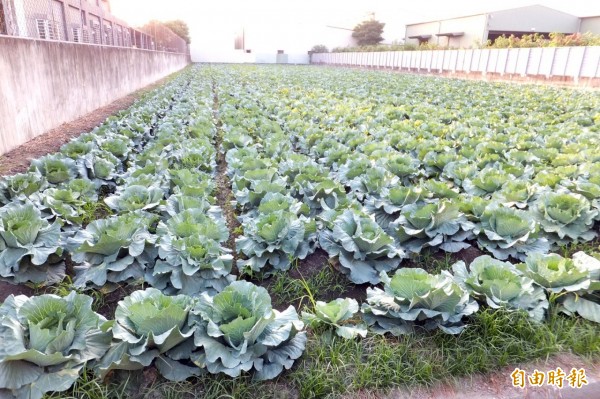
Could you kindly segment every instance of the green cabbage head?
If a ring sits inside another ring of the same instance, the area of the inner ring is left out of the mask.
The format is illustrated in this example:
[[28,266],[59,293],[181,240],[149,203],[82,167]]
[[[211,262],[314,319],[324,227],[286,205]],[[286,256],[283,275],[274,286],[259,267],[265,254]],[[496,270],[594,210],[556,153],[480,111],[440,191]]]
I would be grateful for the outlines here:
[[403,268],[396,271],[393,277],[389,277],[385,272],[380,273],[384,288],[367,288],[367,302],[363,304],[361,309],[364,319],[376,333],[390,333],[394,335],[406,334],[414,330],[417,326],[428,330],[438,328],[449,334],[458,334],[467,326],[462,322],[463,317],[471,315],[478,310],[477,302],[470,298],[468,291],[455,282],[451,274],[445,271],[438,275],[432,275],[419,268]]
[[597,236],[597,232],[593,230],[594,220],[599,211],[591,208],[591,203],[583,195],[574,193],[562,192],[548,192],[540,196],[534,207],[534,208],[542,229],[558,244],[565,244],[571,241],[588,241]]
[[[49,258],[53,255],[61,256],[63,243],[59,222],[50,223],[42,217],[39,209],[30,203],[23,204],[15,202],[0,208],[0,278],[21,282],[26,281],[43,282],[51,272],[49,265]],[[58,273],[64,277],[64,268]],[[60,281],[60,277],[52,279]]]
[[275,378],[285,369],[289,369],[302,354],[306,343],[306,333],[302,331],[305,324],[298,319],[297,313],[293,306],[282,312],[272,309],[271,300],[267,290],[245,281],[235,281],[220,293],[212,297],[205,293],[200,297],[194,310],[199,319],[194,341],[199,350],[193,357],[194,363],[214,374],[223,373],[235,378],[245,371],[255,370],[254,379],[265,380]]
[[475,297],[486,302],[489,307],[496,308],[503,307],[509,309],[526,311],[533,320],[540,321],[544,318],[544,312],[548,307],[548,302],[544,290],[534,284],[534,280],[521,274],[513,264],[495,259],[487,255],[482,255],[473,260],[468,271],[464,262],[460,261],[454,264],[452,268],[456,280],[462,285]]
[[554,293],[567,292],[573,292],[581,290],[588,289],[591,283],[589,270],[573,261],[572,259],[564,258],[557,254],[543,254],[533,253],[528,255],[524,263],[517,265],[517,268],[526,276],[532,279],[539,285],[549,291]]
[[315,309],[314,313],[302,312],[302,319],[309,325],[313,327],[321,325],[325,325],[335,327],[336,334],[347,339],[352,339],[358,336],[366,337],[367,331],[366,325],[362,323],[356,324],[351,321],[359,309],[358,303],[355,299],[349,298],[339,298],[329,302],[317,301],[315,304]]
[[192,324],[193,317],[190,312],[194,302],[189,296],[182,295],[174,296],[166,296],[156,289],[150,288],[145,290],[135,291],[129,296],[120,301],[115,312],[115,320],[112,328],[113,342],[110,348],[99,364],[97,370],[103,378],[112,370],[139,370],[153,364],[164,377],[173,381],[181,381],[198,374],[202,371],[190,363],[189,359],[194,348],[193,343],[193,335],[196,329]]
[[40,399],[46,392],[67,390],[75,382],[86,363],[101,358],[109,347],[111,338],[106,319],[91,310],[92,299],[88,296],[72,292],[64,298],[49,294],[29,298],[23,295],[9,296],[0,307],[0,397],[4,397],[3,392],[20,399]]

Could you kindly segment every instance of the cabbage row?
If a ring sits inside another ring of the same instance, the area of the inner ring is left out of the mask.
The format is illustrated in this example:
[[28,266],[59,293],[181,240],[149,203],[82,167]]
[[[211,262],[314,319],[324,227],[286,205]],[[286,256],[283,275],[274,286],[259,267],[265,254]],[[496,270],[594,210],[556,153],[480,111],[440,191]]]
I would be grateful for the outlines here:
[[0,396],[35,399],[41,398],[45,392],[68,390],[86,365],[102,378],[112,372],[140,370],[152,364],[166,379],[179,381],[208,372],[216,374],[221,373],[234,377],[252,369],[256,380],[272,379],[291,366],[303,353],[306,341],[303,323],[292,306],[282,312],[272,309],[270,296],[267,291],[248,282],[239,281],[233,283],[218,294],[211,296],[205,293],[197,299],[183,294],[169,296],[154,288],[134,292],[119,302],[114,319],[109,321],[92,310],[92,297],[73,292],[65,297],[48,294],[30,298],[23,295],[8,297],[0,307],[0,335],[3,339],[0,349]]
[[452,270],[433,275],[420,268],[401,268],[390,277],[384,270],[380,275],[382,287],[367,288],[367,298],[360,308],[355,299],[340,298],[328,303],[316,301],[313,312],[302,312],[302,320],[292,305],[282,312],[273,309],[267,290],[245,281],[234,281],[215,296],[204,291],[198,298],[183,294],[167,295],[155,288],[136,291],[119,302],[111,321],[92,311],[91,297],[73,292],[64,297],[48,294],[30,298],[23,295],[9,297],[0,307],[0,336],[4,337],[0,350],[0,393],[20,398],[41,398],[45,392],[68,390],[86,365],[103,379],[111,373],[135,371],[152,365],[168,380],[181,381],[207,372],[237,377],[243,372],[253,371],[253,378],[259,380],[273,379],[292,366],[302,354],[306,345],[305,323],[314,328],[325,325],[344,338],[366,337],[367,333],[402,335],[421,329],[439,329],[448,334],[458,334],[467,326],[468,318],[483,305],[527,312],[533,321],[540,322],[545,318],[550,299],[560,311],[600,322],[600,314],[594,293],[600,286],[600,261],[579,251],[570,260],[557,255],[530,255],[523,264],[514,265],[485,255],[477,258],[467,268],[463,261],[453,264]]
[[[146,282],[168,294],[198,294],[205,291],[213,293],[219,292],[235,279],[230,273],[233,259],[231,251],[223,246],[229,234],[221,209],[216,205],[215,186],[216,151],[213,143],[216,130],[211,109],[212,91],[208,78],[195,76],[195,72],[188,71],[130,108],[109,119],[102,125],[62,146],[61,151],[33,161],[28,172],[4,178],[0,184],[0,246],[0,278],[14,283],[31,282],[49,284],[63,280],[65,273],[65,257],[73,261],[75,273],[74,283],[77,288],[102,288],[109,290],[118,284]],[[98,210],[102,211],[101,217],[96,216]]]

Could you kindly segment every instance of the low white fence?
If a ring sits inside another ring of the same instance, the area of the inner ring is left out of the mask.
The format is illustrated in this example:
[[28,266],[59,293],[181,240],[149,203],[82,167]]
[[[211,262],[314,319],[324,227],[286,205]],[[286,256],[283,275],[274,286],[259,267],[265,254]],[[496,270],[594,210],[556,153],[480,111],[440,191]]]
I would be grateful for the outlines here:
[[560,77],[573,78],[576,83],[581,78],[600,78],[600,46],[592,47],[562,47],[449,50],[405,51],[329,53],[312,54],[311,62],[317,64],[324,64],[396,69],[435,73],[456,72],[468,73],[475,72],[485,74],[489,73],[522,75],[523,77],[530,76]]

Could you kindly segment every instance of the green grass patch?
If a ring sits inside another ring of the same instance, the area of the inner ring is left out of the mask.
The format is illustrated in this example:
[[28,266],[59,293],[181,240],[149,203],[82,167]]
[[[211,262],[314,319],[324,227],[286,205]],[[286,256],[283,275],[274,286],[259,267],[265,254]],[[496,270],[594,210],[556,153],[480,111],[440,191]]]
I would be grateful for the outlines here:
[[311,331],[305,354],[290,371],[283,373],[278,379],[268,382],[252,381],[251,376],[233,377],[207,375],[185,382],[168,382],[160,379],[148,387],[138,390],[131,388],[133,380],[129,381],[129,388],[125,392],[122,380],[106,386],[86,372],[73,389],[52,398],[118,398],[131,397],[131,392],[139,392],[133,397],[155,399],[161,398],[178,399],[200,397],[208,399],[234,398],[238,399],[275,398],[331,398],[363,390],[386,392],[394,388],[417,386],[430,386],[438,382],[451,381],[458,377],[493,371],[508,365],[524,363],[563,352],[571,352],[588,359],[597,359],[600,354],[600,328],[592,322],[552,313],[546,322],[539,324],[532,321],[524,313],[486,308],[475,314],[465,331],[456,337],[439,331],[398,337],[371,335],[361,340],[346,340],[327,333]]

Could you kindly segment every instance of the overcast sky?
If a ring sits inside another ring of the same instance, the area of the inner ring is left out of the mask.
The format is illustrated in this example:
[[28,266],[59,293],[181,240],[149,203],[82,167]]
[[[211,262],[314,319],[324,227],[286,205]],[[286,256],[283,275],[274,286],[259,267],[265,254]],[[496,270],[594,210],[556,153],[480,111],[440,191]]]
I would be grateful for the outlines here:
[[[536,1],[518,0],[505,0],[501,2],[488,0],[471,1],[463,0],[431,0],[423,1],[389,0],[221,0],[214,1],[202,0],[195,1],[185,0],[111,0],[112,10],[114,14],[134,26],[139,26],[152,19],[164,20],[181,19],[187,22],[190,27],[193,46],[200,46],[204,48],[225,46],[232,47],[234,33],[242,26],[260,28],[264,34],[271,33],[284,39],[294,40],[300,32],[312,32],[316,36],[319,28],[328,25],[351,29],[371,12],[375,13],[375,18],[386,23],[384,34],[386,42],[403,39],[406,23],[425,21],[535,4],[540,4],[579,16],[600,15],[600,0],[540,0]],[[304,40],[318,40],[311,37]],[[294,36],[286,38],[286,34]]]

